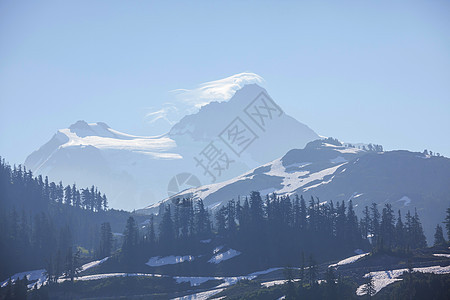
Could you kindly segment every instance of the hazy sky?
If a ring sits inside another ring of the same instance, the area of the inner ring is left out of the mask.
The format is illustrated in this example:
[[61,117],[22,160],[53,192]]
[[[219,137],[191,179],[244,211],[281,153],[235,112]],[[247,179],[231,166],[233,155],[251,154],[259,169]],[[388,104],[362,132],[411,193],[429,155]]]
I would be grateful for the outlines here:
[[49,140],[57,129],[66,127],[80,119],[90,122],[102,121],[119,131],[140,135],[158,134],[145,116],[173,98],[173,89],[196,88],[200,83],[219,79],[243,72],[253,72],[264,78],[263,85],[284,111],[309,126],[321,135],[332,136],[348,142],[371,142],[384,145],[386,149],[406,149],[422,151],[425,147],[450,157],[450,1],[444,1],[270,1],[179,1],[53,1],[5,1],[0,1],[0,154],[11,163],[22,163],[27,155]]

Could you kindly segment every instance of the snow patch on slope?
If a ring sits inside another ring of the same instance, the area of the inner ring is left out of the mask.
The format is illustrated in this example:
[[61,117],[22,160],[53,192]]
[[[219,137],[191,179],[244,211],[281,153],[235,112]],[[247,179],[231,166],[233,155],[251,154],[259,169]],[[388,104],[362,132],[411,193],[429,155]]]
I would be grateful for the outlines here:
[[[33,282],[33,283],[28,285],[28,289],[35,285],[33,284],[38,284],[38,288],[39,287],[46,281],[46,274],[45,276],[46,270],[44,269],[38,269],[40,270],[27,271],[15,274],[11,276],[10,276],[12,284],[13,283],[18,279],[22,279],[26,276],[27,280]],[[2,288],[6,286],[7,286],[9,279],[3,281],[0,285]]]
[[[80,136],[78,131],[74,132],[70,129],[61,129],[60,132],[67,136],[69,140],[59,147],[64,148],[76,146],[92,146],[99,149],[118,150],[126,150],[151,156],[155,158],[164,159],[179,159],[183,158],[180,154],[167,152],[165,151],[173,150],[176,146],[176,142],[172,139],[166,136],[147,137],[135,136],[119,132],[109,128],[104,130],[111,132],[110,136],[87,135],[83,134]],[[94,126],[98,123],[93,123],[88,126]]]
[[352,256],[340,261],[337,263],[329,265],[329,269],[331,267],[336,267],[344,265],[353,263],[360,259],[361,258],[369,254],[370,253],[362,253],[364,254],[360,254],[353,256]]
[[182,263],[188,261],[192,261],[196,258],[195,257],[190,255],[184,256],[175,256],[171,255],[173,256],[159,257],[161,256],[151,257],[146,264],[151,267],[155,267],[159,266],[175,264]]
[[213,296],[223,291],[225,289],[223,288],[219,289],[215,289],[207,291],[189,295],[175,298],[172,300],[204,300],[209,299]]
[[87,263],[82,266],[80,272],[82,272],[94,267],[95,267],[103,263],[109,259],[109,257],[105,257],[105,258]]
[[433,254],[433,256],[439,257],[443,257],[450,258],[450,254]]
[[211,263],[217,264],[223,261],[228,260],[237,256],[241,254],[242,253],[238,251],[233,249],[229,249],[228,251],[221,253],[217,254],[211,258],[208,262]]
[[[408,269],[395,269],[397,270],[378,271],[365,274],[364,277],[366,278],[372,275],[375,289],[376,293],[377,293],[382,289],[392,283],[402,280],[400,277],[404,273],[408,271]],[[443,267],[439,266],[430,266],[432,267],[414,268],[413,267],[413,271],[418,272],[427,273],[442,274],[446,274],[450,273],[450,266]],[[364,291],[365,284],[360,286],[359,286],[355,293],[359,296],[362,296],[366,294]]]

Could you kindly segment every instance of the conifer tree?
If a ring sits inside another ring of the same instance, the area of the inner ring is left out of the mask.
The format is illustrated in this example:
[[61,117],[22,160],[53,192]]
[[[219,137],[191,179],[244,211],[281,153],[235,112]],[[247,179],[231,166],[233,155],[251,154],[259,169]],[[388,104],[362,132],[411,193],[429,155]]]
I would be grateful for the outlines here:
[[316,262],[312,254],[311,253],[309,257],[308,268],[308,275],[309,283],[311,286],[315,284],[316,284],[317,274],[317,267]]
[[63,203],[64,195],[64,190],[63,185],[61,180],[56,188],[56,201],[61,204]]
[[171,250],[173,245],[174,239],[175,238],[174,227],[171,212],[171,206],[167,205],[165,208],[164,214],[162,220],[160,224],[159,233],[159,240],[162,247],[164,249],[167,251]]
[[156,235],[154,225],[154,215],[152,214],[151,216],[149,225],[148,230],[148,239],[147,239],[149,244],[152,245],[156,243]]
[[104,258],[110,256],[112,249],[113,236],[112,234],[111,227],[109,222],[106,222],[101,224],[100,244],[99,249],[99,255],[98,253],[99,258]]
[[105,194],[103,194],[102,197],[101,201],[103,210],[106,211],[108,210],[108,203],[107,198]]
[[303,250],[301,253],[301,259],[300,274],[299,273],[300,277],[300,278],[302,282],[301,284],[303,284],[304,278],[305,273],[304,275],[305,267],[305,258]]
[[400,210],[398,210],[398,216],[396,225],[395,230],[395,243],[398,248],[403,249],[406,245],[406,232],[405,227],[403,223]]
[[445,225],[445,226],[447,233],[447,238],[450,242],[450,206],[448,209],[447,207],[445,221],[443,222]]
[[365,278],[365,285],[364,283],[362,292],[368,296],[368,298],[371,298],[376,292],[373,277],[371,273],[369,271],[369,273]]
[[28,281],[26,276],[25,275],[22,279],[18,278],[17,279],[14,283],[13,288],[13,293],[14,297],[11,299],[26,300],[27,298],[27,281]]
[[412,218],[412,236],[413,244],[414,248],[423,248],[427,246],[426,240],[421,222],[420,221],[419,216],[416,209],[415,208],[415,213],[413,217]]
[[389,250],[392,246],[394,242],[395,236],[395,222],[392,208],[391,204],[387,203],[383,209],[382,211],[382,215],[380,227],[380,237],[381,237],[383,241],[385,246],[387,246]]
[[305,201],[302,195],[300,197],[300,215],[299,219],[300,229],[304,231],[307,227],[307,210]]
[[226,226],[226,217],[227,211],[226,207],[222,206],[216,213],[215,215],[217,226],[217,231],[219,235],[223,235],[225,234]]
[[371,210],[371,222],[370,231],[372,235],[372,242],[376,244],[378,237],[379,233],[380,221],[380,214],[378,210],[377,205],[376,203],[372,203]]
[[72,248],[70,248],[66,256],[66,263],[65,268],[64,275],[72,281],[73,283],[74,279],[79,275],[77,274],[83,270],[81,270],[80,259],[80,250],[79,250],[74,254],[73,255]]
[[337,207],[336,209],[337,213],[336,220],[336,226],[335,224],[336,230],[336,235],[337,239],[342,241],[347,239],[346,238],[346,215],[345,213],[346,209],[344,201],[342,201],[341,204],[337,203]]
[[235,202],[236,201],[232,200],[228,202],[226,214],[227,231],[229,236],[233,236],[236,230],[236,224],[235,220],[236,216],[236,209]]
[[346,230],[347,230],[348,241],[354,246],[356,246],[356,244],[359,240],[358,237],[360,236],[358,230],[358,220],[355,212],[353,209],[352,199],[351,201],[350,199],[349,204],[347,211],[347,218],[346,222],[347,226]]
[[361,225],[362,237],[365,239],[367,239],[370,231],[371,224],[371,220],[369,208],[368,206],[365,206],[363,214],[363,218],[361,221]]
[[300,231],[301,227],[300,222],[300,200],[297,194],[296,193],[293,207],[294,223],[294,228],[299,231]]
[[257,227],[261,225],[264,216],[263,203],[262,199],[259,192],[255,191],[252,191],[250,195],[250,213],[251,211],[250,219],[253,225]]
[[441,245],[445,245],[446,242],[443,234],[443,230],[441,226],[438,224],[437,224],[434,236],[434,245],[437,246]]
[[209,214],[206,210],[204,206],[203,201],[204,200],[200,199],[196,202],[195,223],[195,232],[197,236],[201,238],[205,238],[209,236],[211,228],[211,223],[209,218]]
[[130,262],[135,258],[136,251],[136,247],[138,243],[138,231],[137,226],[135,220],[132,216],[130,216],[127,221],[126,227],[124,233],[124,239],[122,247],[122,254],[125,261]]
[[64,203],[68,205],[72,205],[72,201],[73,197],[72,194],[72,190],[70,186],[71,185],[67,185],[64,189]]
[[337,294],[336,275],[335,277],[334,269],[332,266],[331,268],[327,268],[326,275],[325,273],[326,287],[327,294],[326,298],[329,299],[336,299],[338,295]]

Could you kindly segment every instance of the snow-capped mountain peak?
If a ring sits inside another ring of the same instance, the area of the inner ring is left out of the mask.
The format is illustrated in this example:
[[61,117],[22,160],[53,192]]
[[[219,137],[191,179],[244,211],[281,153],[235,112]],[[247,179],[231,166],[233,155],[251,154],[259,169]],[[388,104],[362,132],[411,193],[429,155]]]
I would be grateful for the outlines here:
[[[197,113],[186,116],[173,126],[169,133],[157,136],[135,136],[112,129],[105,123],[88,123],[84,121],[78,121],[67,128],[58,130],[51,140],[35,151],[26,159],[25,166],[37,174],[48,175],[50,179],[70,184],[74,182],[78,185],[95,184],[109,197],[111,206],[115,208],[134,209],[156,202],[167,197],[169,189],[172,195],[174,191],[168,185],[179,174],[188,172],[196,177],[203,184],[227,180],[258,166],[269,162],[294,148],[302,148],[309,142],[319,137],[313,130],[284,113],[263,87],[256,84],[248,84],[237,90],[228,101],[212,102],[203,106]],[[226,166],[217,167],[218,162],[208,161],[209,167],[199,163],[207,146],[218,149],[222,162],[227,157]],[[241,134],[245,135],[234,138],[233,134]],[[276,145],[276,147],[267,147],[267,145]],[[212,169],[209,173],[205,168]]]

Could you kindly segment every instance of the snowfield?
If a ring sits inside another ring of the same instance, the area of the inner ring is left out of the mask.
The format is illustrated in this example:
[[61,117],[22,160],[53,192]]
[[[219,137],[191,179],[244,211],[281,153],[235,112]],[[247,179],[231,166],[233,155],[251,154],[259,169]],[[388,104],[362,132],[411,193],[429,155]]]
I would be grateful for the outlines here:
[[59,147],[63,148],[75,146],[92,146],[101,149],[113,149],[126,150],[153,156],[156,158],[173,159],[181,159],[182,157],[177,153],[164,152],[172,150],[176,147],[176,142],[170,138],[166,136],[145,137],[141,136],[135,136],[123,133],[112,129],[103,123],[92,123],[84,125],[82,121],[73,129],[60,129],[59,131],[67,137],[68,141]]
[[147,263],[148,266],[155,267],[159,266],[168,265],[182,263],[188,261],[192,261],[196,258],[195,257],[190,255],[185,255],[187,256],[173,256],[159,257],[161,256],[151,257]]
[[[27,271],[15,274],[10,277],[13,284],[19,277],[19,279],[23,279],[25,277],[30,281],[34,282],[35,281],[37,282],[28,285],[28,288],[32,288],[35,284],[37,284],[39,288],[46,280],[46,276],[45,275],[46,271],[45,269],[41,269],[39,270]],[[4,287],[7,286],[9,279],[7,279],[0,284],[0,287]]]
[[433,254],[433,256],[442,257],[450,258],[450,254]]
[[261,285],[267,288],[277,285],[282,285],[286,283],[288,281],[286,280],[273,280],[275,281],[262,282]]
[[[276,179],[277,178],[282,180],[281,187],[275,187],[267,186],[267,188],[258,190],[262,196],[275,192],[279,195],[289,195],[302,188],[304,192],[321,185],[329,184],[334,177],[333,175],[339,167],[348,163],[346,162],[338,164],[328,168],[315,172],[301,169],[311,164],[306,162],[298,164],[300,170],[294,171],[289,170],[294,165],[284,166],[281,157],[271,162],[258,167],[247,172],[237,177],[218,183],[204,185],[200,187],[187,189],[177,196],[189,195],[194,199],[205,199],[213,195],[223,188],[251,180],[259,175],[254,173],[263,168],[271,168],[263,174]],[[157,203],[146,207],[146,209],[156,208],[161,204],[171,199],[167,198]],[[223,201],[215,201],[208,207],[214,209],[223,204]],[[311,182],[318,182],[309,186]],[[326,181],[325,177],[331,177]]]
[[254,272],[244,276],[230,277],[173,277],[178,283],[185,282],[189,282],[193,286],[197,286],[208,281],[213,280],[220,280],[225,281],[215,288],[220,288],[229,286],[234,284],[243,279],[252,280],[261,275],[267,274],[281,269],[283,269],[279,267],[275,268],[271,268],[261,271]]
[[174,300],[204,300],[208,299],[213,296],[223,291],[225,289],[221,288],[223,289],[216,289],[198,293],[181,297],[175,298],[172,299]]
[[242,253],[238,251],[233,249],[229,249],[228,251],[214,255],[208,262],[208,263],[212,263],[217,264],[223,261],[228,260],[237,256],[241,254]]
[[340,261],[337,263],[329,265],[329,269],[331,267],[337,267],[343,265],[350,264],[355,262],[361,258],[369,254],[370,253],[362,253],[364,254],[355,255]]
[[245,276],[231,277],[173,277],[178,282],[176,283],[189,282],[192,287],[197,286],[210,280],[223,280],[224,282],[217,286],[213,289],[208,291],[203,292],[185,296],[173,299],[184,300],[205,300],[224,290],[227,287],[235,284],[239,281],[245,279],[250,280],[254,279],[259,276],[266,274],[282,269],[283,268],[272,268],[261,271],[254,272]]
[[80,272],[82,272],[86,271],[86,270],[97,266],[103,263],[109,259],[109,257],[106,257],[101,260],[94,261],[83,265],[81,268]]
[[[369,277],[369,274],[371,274],[373,278],[374,285],[376,293],[377,293],[382,289],[392,283],[403,280],[400,278],[405,272],[409,271],[406,269],[398,269],[394,270],[380,271],[368,273],[364,275],[365,278]],[[450,266],[443,267],[439,266],[430,266],[432,267],[414,268],[413,267],[413,271],[418,272],[427,273],[442,274],[446,274],[450,273]],[[366,294],[363,290],[366,284],[357,287],[356,293],[358,296],[362,296]]]
[[[114,277],[134,277],[138,276],[151,277],[166,277],[163,275],[158,274],[138,273],[107,273],[105,274],[98,274],[82,276],[75,278],[76,281],[86,281],[104,279]],[[60,278],[59,280],[58,278],[58,283],[66,281],[71,279],[65,278]]]
[[[40,288],[44,284],[47,282],[46,269],[41,269],[39,270],[27,271],[15,274],[10,277],[13,284],[17,279],[17,278],[22,279],[25,277],[32,283],[28,284],[28,288],[30,289],[34,287]],[[80,268],[80,272],[82,272],[99,265],[109,259],[109,257],[105,257],[104,259],[90,262],[85,264]],[[4,287],[8,284],[8,280],[4,280],[0,285],[0,287]],[[60,282],[67,280],[66,278],[61,277],[57,280]],[[82,280],[83,276],[77,278],[77,280]],[[92,276],[97,276],[95,275],[89,275]]]

